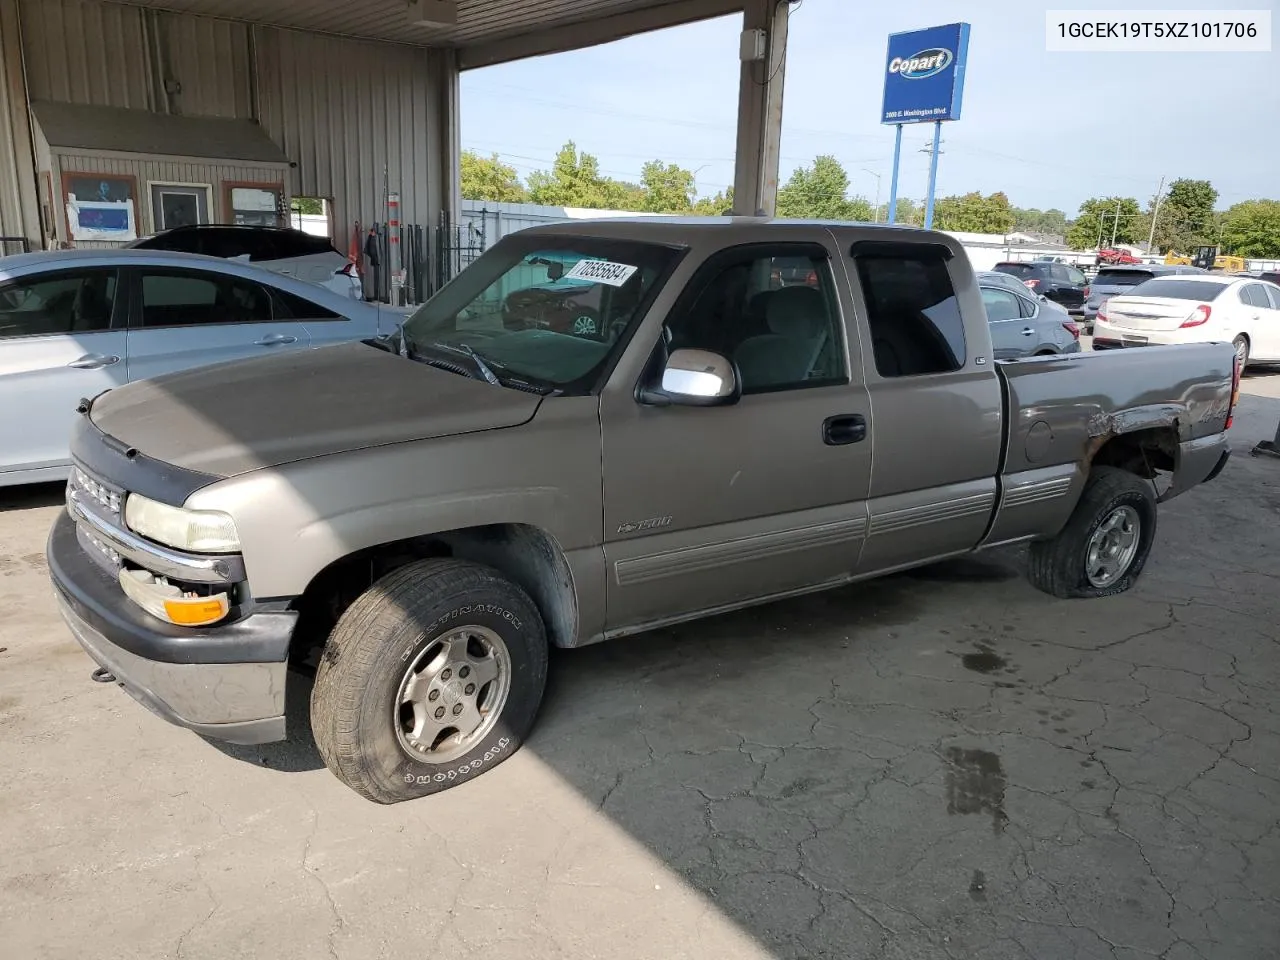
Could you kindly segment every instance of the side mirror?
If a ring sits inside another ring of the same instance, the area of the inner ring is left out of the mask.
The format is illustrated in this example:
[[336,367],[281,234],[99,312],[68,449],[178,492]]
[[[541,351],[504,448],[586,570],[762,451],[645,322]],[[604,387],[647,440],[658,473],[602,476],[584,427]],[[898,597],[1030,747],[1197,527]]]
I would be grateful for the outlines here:
[[660,388],[648,388],[641,391],[639,398],[641,402],[652,405],[716,406],[736,403],[741,397],[741,387],[735,366],[728,358],[714,352],[697,349],[678,349],[671,353],[663,369]]

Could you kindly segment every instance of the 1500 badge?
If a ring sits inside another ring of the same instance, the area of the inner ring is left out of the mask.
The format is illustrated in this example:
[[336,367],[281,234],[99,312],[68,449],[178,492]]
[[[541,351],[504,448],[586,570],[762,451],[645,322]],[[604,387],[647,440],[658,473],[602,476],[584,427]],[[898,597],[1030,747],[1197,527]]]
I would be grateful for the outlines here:
[[672,521],[672,516],[651,518],[636,522],[623,522],[618,526],[617,531],[620,534],[628,534],[636,532],[664,527],[670,525]]

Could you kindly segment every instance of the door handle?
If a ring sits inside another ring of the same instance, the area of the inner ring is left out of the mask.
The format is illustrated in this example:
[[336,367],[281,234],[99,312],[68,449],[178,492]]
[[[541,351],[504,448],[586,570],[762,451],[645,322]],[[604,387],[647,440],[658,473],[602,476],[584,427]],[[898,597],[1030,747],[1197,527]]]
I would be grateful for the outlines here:
[[88,354],[68,363],[67,367],[78,369],[97,369],[120,362],[120,357],[115,355]]
[[866,420],[862,415],[838,415],[830,417],[824,420],[822,430],[824,443],[828,445],[842,445],[858,442],[865,439],[867,434]]
[[1035,333],[1034,329],[1030,327],[1026,327],[1021,331],[1022,335],[1027,336],[1031,336]]
[[297,337],[280,334],[272,334],[255,341],[255,345],[266,346],[284,345],[297,342]]

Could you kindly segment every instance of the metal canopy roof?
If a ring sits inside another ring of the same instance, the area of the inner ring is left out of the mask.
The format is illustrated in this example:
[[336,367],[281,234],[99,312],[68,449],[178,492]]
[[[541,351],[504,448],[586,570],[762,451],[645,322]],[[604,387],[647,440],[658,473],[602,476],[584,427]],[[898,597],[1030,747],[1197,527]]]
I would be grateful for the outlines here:
[[[629,33],[669,26],[741,9],[741,0],[457,0],[457,26],[444,27],[410,26],[409,0],[187,0],[121,0],[131,4],[155,9],[347,36],[429,46],[471,47],[551,29],[560,29],[622,15],[646,14]],[[568,49],[583,45],[573,30],[565,30],[564,47]]]

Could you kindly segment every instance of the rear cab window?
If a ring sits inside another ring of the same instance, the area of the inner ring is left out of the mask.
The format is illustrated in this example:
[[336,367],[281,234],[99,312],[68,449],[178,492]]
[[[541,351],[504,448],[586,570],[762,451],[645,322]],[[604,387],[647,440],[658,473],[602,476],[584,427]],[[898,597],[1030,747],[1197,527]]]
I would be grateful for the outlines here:
[[854,247],[856,268],[866,306],[876,370],[881,377],[892,378],[954,372],[963,368],[967,358],[963,316],[948,269],[946,248],[906,245],[882,252],[862,251]]

